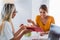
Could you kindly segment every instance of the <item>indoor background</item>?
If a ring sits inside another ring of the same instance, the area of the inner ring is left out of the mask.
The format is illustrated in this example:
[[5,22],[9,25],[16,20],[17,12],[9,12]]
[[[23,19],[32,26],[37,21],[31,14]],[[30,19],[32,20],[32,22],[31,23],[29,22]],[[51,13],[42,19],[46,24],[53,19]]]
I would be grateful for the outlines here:
[[[35,20],[35,16],[39,14],[39,8],[41,4],[46,4],[48,6],[48,9],[49,9],[49,13],[47,13],[55,18],[55,23],[56,23],[56,25],[60,26],[60,0],[13,0],[16,7],[17,13],[16,13],[17,15],[15,16],[15,18],[13,19],[13,22],[15,27],[16,32],[18,29],[20,24],[24,24],[27,25],[28,23],[27,23],[27,19],[32,19],[32,20]],[[36,32],[32,32],[32,35],[30,37],[26,37],[24,36],[22,37],[23,40],[28,39],[31,40],[31,38],[41,38],[39,37],[39,33],[36,33]],[[5,2],[7,2],[7,0],[0,0],[0,19],[1,19],[1,11]],[[4,2],[4,1],[6,1]],[[9,1],[9,0],[8,0]],[[10,0],[11,1],[11,0]],[[45,38],[45,37],[44,37]]]

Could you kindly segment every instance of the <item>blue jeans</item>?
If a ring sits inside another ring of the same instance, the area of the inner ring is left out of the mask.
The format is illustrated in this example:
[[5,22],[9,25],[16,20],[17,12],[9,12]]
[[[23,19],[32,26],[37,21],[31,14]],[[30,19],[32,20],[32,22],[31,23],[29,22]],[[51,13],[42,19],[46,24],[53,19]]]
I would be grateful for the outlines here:
[[49,34],[49,40],[59,40],[60,34],[60,27],[59,27],[55,25],[51,25],[50,31]]

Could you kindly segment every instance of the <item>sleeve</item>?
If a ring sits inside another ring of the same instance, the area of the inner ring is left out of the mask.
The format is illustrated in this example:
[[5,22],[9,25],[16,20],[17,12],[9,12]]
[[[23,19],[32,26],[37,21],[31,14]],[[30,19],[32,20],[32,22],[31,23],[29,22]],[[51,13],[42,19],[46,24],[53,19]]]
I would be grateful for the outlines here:
[[52,16],[51,23],[55,24],[55,21],[53,17]]
[[36,25],[38,21],[38,16],[36,16],[35,21]]
[[39,27],[38,21],[39,19],[38,20],[39,16],[40,15],[37,15],[35,21],[36,25]]
[[7,39],[9,40],[13,38],[14,37],[13,34],[11,26],[11,24],[7,22],[5,24],[5,28],[4,32]]

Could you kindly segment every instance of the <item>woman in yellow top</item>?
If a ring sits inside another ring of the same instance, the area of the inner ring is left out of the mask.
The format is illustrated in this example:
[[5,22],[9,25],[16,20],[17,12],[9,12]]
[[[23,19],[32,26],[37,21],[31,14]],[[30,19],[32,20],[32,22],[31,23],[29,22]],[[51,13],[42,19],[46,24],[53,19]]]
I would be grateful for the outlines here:
[[34,24],[32,25],[36,25],[42,29],[44,31],[40,34],[43,34],[48,33],[48,32],[50,28],[51,23],[53,23],[54,25],[55,22],[53,17],[48,15],[46,14],[48,14],[48,10],[47,6],[43,4],[43,6],[42,4],[40,8],[39,9],[40,15],[37,15],[36,18],[36,24],[30,19],[27,20],[28,22]]

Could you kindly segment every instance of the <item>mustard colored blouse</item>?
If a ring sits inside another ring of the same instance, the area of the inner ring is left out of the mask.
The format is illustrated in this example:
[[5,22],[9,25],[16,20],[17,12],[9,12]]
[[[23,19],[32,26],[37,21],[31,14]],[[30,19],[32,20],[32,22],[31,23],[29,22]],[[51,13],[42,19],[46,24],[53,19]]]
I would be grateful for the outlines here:
[[41,20],[40,15],[37,15],[36,18],[36,24],[41,28],[42,28],[44,32],[45,32],[49,31],[51,23],[53,23],[54,25],[55,22],[53,17],[52,16],[48,16],[48,19],[45,25],[43,24]]

